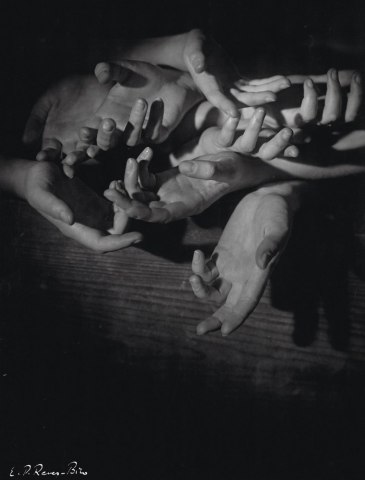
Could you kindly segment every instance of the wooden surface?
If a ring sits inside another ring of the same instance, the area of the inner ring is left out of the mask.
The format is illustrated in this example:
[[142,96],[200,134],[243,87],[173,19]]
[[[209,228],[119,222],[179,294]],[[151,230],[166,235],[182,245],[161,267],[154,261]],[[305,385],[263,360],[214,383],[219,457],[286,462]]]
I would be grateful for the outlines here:
[[[202,228],[190,222],[163,228],[165,239],[155,231],[151,233],[152,253],[138,248],[102,255],[90,252],[64,237],[41,217],[21,202],[3,200],[0,206],[2,222],[1,231],[1,386],[4,410],[6,447],[1,456],[6,479],[10,466],[41,462],[56,470],[74,459],[94,478],[101,479],[275,479],[342,479],[363,478],[365,437],[365,284],[362,279],[365,252],[362,231],[357,231],[350,241],[344,233],[346,226],[311,222],[312,232],[304,215],[294,233],[287,252],[255,312],[237,332],[224,339],[218,333],[198,338],[194,332],[198,321],[211,313],[214,307],[194,299],[189,286],[190,260],[195,246],[200,245],[209,252],[219,237],[218,227]],[[299,242],[304,228],[307,235],[305,243]],[[316,241],[308,243],[315,233]]]

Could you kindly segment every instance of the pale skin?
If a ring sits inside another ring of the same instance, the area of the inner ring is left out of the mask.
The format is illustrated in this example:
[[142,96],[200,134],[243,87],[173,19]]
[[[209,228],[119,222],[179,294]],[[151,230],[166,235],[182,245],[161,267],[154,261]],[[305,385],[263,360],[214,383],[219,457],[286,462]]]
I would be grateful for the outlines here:
[[[257,109],[252,116],[244,133],[240,135],[236,133],[237,120],[229,117],[221,127],[213,127],[204,131],[197,143],[182,147],[173,157],[180,161],[177,168],[154,175],[148,175],[148,166],[151,154],[137,160],[129,159],[124,179],[125,189],[111,188],[105,192],[106,197],[124,209],[129,216],[151,222],[168,222],[200,213],[222,196],[234,190],[256,187],[268,182],[298,178],[303,179],[322,179],[364,172],[365,168],[362,158],[350,163],[339,154],[340,150],[350,148],[355,133],[359,146],[364,140],[364,136],[360,131],[338,136],[325,148],[310,144],[306,151],[297,158],[298,154],[296,147],[288,146],[291,136],[290,129],[284,129],[271,138],[260,138],[264,143],[254,152],[260,136],[266,131],[261,130],[264,119],[263,109]],[[329,86],[325,101],[325,110],[335,109],[339,112],[337,94],[333,95],[333,88]],[[138,179],[143,188],[153,187],[156,191],[152,196],[141,190]],[[303,101],[302,114],[309,103]],[[352,98],[350,108],[355,103]],[[357,97],[362,95],[357,90]],[[322,155],[316,154],[317,149]]]
[[[267,140],[258,150],[256,158],[242,155],[246,151],[252,151],[257,143],[263,118],[261,114],[258,121],[253,121],[243,134],[234,142],[235,127],[227,138],[225,131],[222,137],[226,138],[225,146],[215,146],[218,153],[210,154],[199,157],[199,162],[214,165],[215,171],[220,173],[212,180],[193,178],[193,174],[187,175],[189,162],[182,162],[179,167],[164,171],[155,175],[150,173],[148,167],[152,157],[152,150],[148,148],[144,150],[137,160],[132,158],[128,159],[124,178],[124,187],[119,183],[114,183],[113,187],[104,192],[105,196],[119,207],[124,209],[128,216],[146,221],[165,223],[201,213],[213,203],[224,195],[239,188],[251,187],[262,181],[261,172],[262,166],[259,161],[260,155],[265,155],[269,159],[286,150],[290,140],[291,135],[283,135],[281,131],[272,139]],[[154,189],[155,193],[141,189]],[[229,151],[229,144],[233,144],[232,151]],[[238,149],[241,153],[234,151]]]
[[185,33],[166,37],[143,39],[131,42],[118,41],[114,47],[109,48],[108,57],[118,61],[125,57],[133,60],[146,61],[156,65],[167,65],[182,71],[189,72],[197,88],[211,104],[227,116],[239,117],[238,107],[245,105],[253,106],[275,101],[276,97],[275,93],[289,86],[290,82],[286,77],[279,75],[266,79],[260,80],[243,78],[220,46],[213,40],[206,37],[200,29],[194,29]]
[[122,249],[137,243],[143,239],[139,232],[124,233],[127,227],[128,218],[123,211],[118,210],[113,213],[111,205],[84,184],[78,179],[71,180],[65,176],[60,167],[53,163],[47,162],[38,162],[22,159],[2,159],[0,161],[0,188],[4,193],[13,194],[25,200],[36,210],[59,229],[66,236],[71,238],[89,249],[102,253]]
[[220,305],[218,309],[209,317],[198,324],[197,329],[198,336],[220,329],[222,336],[227,336],[240,326],[253,311],[260,299],[273,269],[285,247],[289,237],[293,215],[298,206],[300,191],[302,186],[299,182],[278,184],[264,187],[244,197],[238,204],[225,227],[220,239],[210,258],[206,260],[202,251],[198,250],[194,253],[192,264],[192,274],[190,281],[194,294],[199,298],[208,300]]

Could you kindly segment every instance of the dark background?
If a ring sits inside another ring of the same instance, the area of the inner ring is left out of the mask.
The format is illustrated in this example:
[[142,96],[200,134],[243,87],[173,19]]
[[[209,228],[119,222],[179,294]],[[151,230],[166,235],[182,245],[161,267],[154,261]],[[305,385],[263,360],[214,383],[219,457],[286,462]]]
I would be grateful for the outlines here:
[[[326,372],[315,368],[317,358],[313,356],[313,367],[294,380],[310,392],[308,396],[285,395],[286,387],[279,393],[285,364],[279,372],[271,370],[269,375],[278,377],[279,387],[263,389],[247,380],[227,352],[233,345],[219,345],[219,362],[214,361],[214,336],[207,355],[200,343],[188,355],[175,336],[160,339],[160,346],[148,348],[148,329],[140,334],[145,339],[140,342],[137,324],[128,344],[100,334],[87,325],[78,292],[66,292],[66,300],[49,295],[57,291],[59,277],[48,267],[46,253],[24,266],[20,262],[23,230],[19,227],[15,237],[8,237],[15,245],[16,268],[12,281],[22,288],[6,298],[11,307],[4,311],[6,348],[3,367],[9,374],[6,384],[6,407],[1,422],[5,428],[0,458],[3,478],[8,478],[8,465],[43,462],[56,469],[74,457],[90,472],[87,478],[108,479],[277,479],[362,479],[364,474],[364,368],[360,360],[354,369],[340,369],[329,377]],[[270,74],[294,72],[324,72],[330,67],[363,69],[365,53],[365,7],[363,1],[305,1],[281,2],[267,1],[135,2],[117,1],[90,2],[4,3],[0,6],[1,96],[1,129],[3,149],[12,148],[34,101],[51,82],[69,73],[89,71],[91,58],[90,45],[110,39],[175,34],[198,26],[214,37],[248,73]],[[95,260],[76,248],[75,263],[86,257],[92,265]],[[49,246],[42,246],[50,257],[59,237],[55,236]],[[68,245],[61,242],[60,258],[66,257]],[[14,220],[3,211],[3,222],[10,224]],[[241,358],[240,345],[234,344],[236,358]],[[340,228],[333,235],[343,235]]]

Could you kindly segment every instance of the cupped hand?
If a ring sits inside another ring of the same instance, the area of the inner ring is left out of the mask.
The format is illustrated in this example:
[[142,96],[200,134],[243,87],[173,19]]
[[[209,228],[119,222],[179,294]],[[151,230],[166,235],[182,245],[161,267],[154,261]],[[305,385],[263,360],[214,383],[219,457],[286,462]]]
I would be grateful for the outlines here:
[[[104,192],[106,198],[124,210],[129,217],[149,222],[166,223],[199,214],[224,195],[233,191],[256,186],[262,182],[262,172],[263,162],[255,158],[241,155],[234,152],[224,152],[202,156],[190,162],[183,162],[177,167],[155,174],[149,172],[149,166],[152,156],[152,150],[147,147],[137,159],[129,158],[127,162],[124,178],[124,182],[114,182],[109,189]],[[265,170],[271,166],[264,165]]]
[[195,251],[192,263],[193,274],[190,278],[190,282],[195,295],[199,298],[217,302],[220,306],[213,315],[199,323],[196,331],[200,335],[219,329],[224,337],[237,329],[254,310],[260,299],[272,271],[287,243],[291,228],[293,213],[298,204],[295,191],[297,185],[293,184],[281,184],[265,187],[244,197],[237,206],[225,227],[217,246],[207,262],[202,251]]
[[114,207],[114,213],[111,205],[77,178],[72,180],[66,177],[58,165],[48,162],[29,162],[29,166],[25,175],[24,186],[24,197],[30,205],[57,227],[64,235],[97,252],[107,252],[122,249],[141,241],[142,237],[139,232],[124,233],[127,228],[128,218],[124,211]]

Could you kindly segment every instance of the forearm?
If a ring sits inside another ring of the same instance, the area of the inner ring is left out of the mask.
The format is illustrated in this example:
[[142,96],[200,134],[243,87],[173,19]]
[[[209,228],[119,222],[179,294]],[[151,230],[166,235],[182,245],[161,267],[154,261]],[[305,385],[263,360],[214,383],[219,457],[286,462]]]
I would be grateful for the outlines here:
[[8,194],[15,195],[19,197],[24,199],[25,185],[26,173],[29,168],[33,163],[32,161],[23,159],[13,158],[6,158],[1,155],[0,158],[0,194]]

